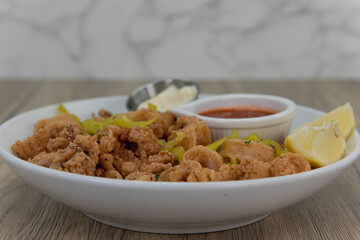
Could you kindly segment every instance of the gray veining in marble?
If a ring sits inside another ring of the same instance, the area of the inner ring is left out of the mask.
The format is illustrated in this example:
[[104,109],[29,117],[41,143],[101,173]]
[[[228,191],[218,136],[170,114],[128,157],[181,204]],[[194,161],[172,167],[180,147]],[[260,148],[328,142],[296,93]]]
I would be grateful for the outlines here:
[[10,78],[83,79],[153,79],[171,77],[198,79],[331,79],[360,79],[360,1],[354,0],[228,0],[184,0],[180,1],[168,0],[76,0],[1,0],[0,5],[0,79]]

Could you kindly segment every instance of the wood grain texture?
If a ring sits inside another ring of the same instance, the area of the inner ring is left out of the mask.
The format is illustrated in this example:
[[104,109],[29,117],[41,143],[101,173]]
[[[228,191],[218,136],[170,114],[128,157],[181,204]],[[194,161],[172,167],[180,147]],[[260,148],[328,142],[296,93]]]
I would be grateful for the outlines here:
[[[55,201],[26,184],[12,172],[6,164],[0,159],[0,239],[141,239],[172,239],[176,240],[185,239],[190,240],[201,239],[205,240],[218,239],[360,239],[360,164],[358,160],[336,180],[315,195],[291,206],[273,213],[262,221],[240,228],[219,232],[204,234],[182,235],[167,235],[142,233],[111,227],[97,222],[87,217],[80,212]],[[142,84],[141,82],[54,82],[43,81],[31,82],[0,82],[0,123],[17,114],[34,108],[50,104],[77,99],[106,96],[121,94],[126,94]],[[360,82],[345,81],[331,82],[304,82],[300,81],[292,82],[217,82],[200,82],[202,93],[263,93],[287,97],[299,104],[315,108],[324,111],[328,111],[346,102],[351,102],[355,112],[356,119],[360,122]]]

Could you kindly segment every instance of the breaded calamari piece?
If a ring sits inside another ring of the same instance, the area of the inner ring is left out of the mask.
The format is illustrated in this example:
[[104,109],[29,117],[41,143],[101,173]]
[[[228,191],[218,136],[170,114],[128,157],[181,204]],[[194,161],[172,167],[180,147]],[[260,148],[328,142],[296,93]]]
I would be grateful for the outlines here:
[[170,152],[163,150],[161,150],[158,154],[150,156],[149,157],[147,160],[148,163],[161,163],[165,164],[170,163],[173,165],[174,165],[176,161],[175,158],[174,154]]
[[137,145],[135,150],[135,154],[139,159],[144,160],[148,158],[150,156],[156,154],[160,151],[160,146],[157,142],[157,138],[149,127],[145,126],[146,127],[132,127],[130,132],[129,135],[128,141],[131,143],[135,143]]
[[235,180],[235,173],[233,169],[228,165],[227,164],[223,164],[219,169],[220,175],[221,173],[222,181],[230,181]]
[[154,174],[145,172],[133,172],[127,176],[126,177],[125,179],[128,180],[147,181],[154,181],[156,180],[156,176]]
[[142,172],[146,172],[155,174],[159,174],[166,170],[171,168],[176,161],[175,158],[174,154],[167,151],[161,150],[158,154],[149,156],[149,158],[140,166],[139,171]]
[[232,165],[232,169],[234,170],[236,175],[235,179],[238,180],[246,180],[253,179],[266,178],[271,177],[271,170],[270,172],[271,165],[270,163],[262,161],[245,156],[241,159],[240,164],[236,164]]
[[183,156],[183,161],[190,160],[196,161],[200,163],[202,167],[211,169],[215,171],[218,171],[223,164],[223,159],[217,152],[210,149],[206,147],[199,145],[194,147],[193,147],[186,151]]
[[121,175],[118,171],[114,170],[109,170],[107,171],[102,168],[97,168],[95,174],[95,176],[99,177],[103,177],[117,179],[123,179]]
[[272,176],[281,176],[298,173],[307,171],[311,170],[311,168],[309,162],[302,156],[298,154],[292,153],[286,153],[278,156],[278,157],[271,161],[271,170]]
[[138,170],[142,163],[142,161],[136,156],[134,151],[127,149],[126,148],[126,143],[122,142],[120,143],[120,147],[116,149],[111,153],[114,158],[113,165],[115,169],[116,170],[121,173],[122,177],[126,176],[132,172],[137,171],[139,171]]
[[99,158],[99,164],[103,169],[107,171],[114,170],[115,170],[113,163],[114,163],[114,158],[112,154],[106,153],[100,153]]
[[108,170],[110,171],[106,171],[104,177],[108,178],[119,179],[123,179],[121,175],[118,171],[114,170]]
[[113,115],[111,112],[105,109],[99,109],[98,114],[98,116],[95,116],[95,114],[92,114],[92,118],[97,121],[103,121],[107,118]]
[[78,126],[74,125],[71,125],[66,127],[60,132],[58,137],[52,138],[48,141],[47,146],[47,150],[51,152],[59,149],[63,149],[67,147],[75,138],[76,136],[81,135],[87,135],[87,134],[83,129]]
[[183,160],[181,164],[167,170],[162,173],[159,177],[158,181],[177,182],[185,181],[186,182],[202,182],[217,181],[221,181],[222,177],[221,173],[207,168],[203,168],[199,162],[190,160]]
[[98,143],[98,139],[96,135],[92,136],[88,135],[79,135],[75,137],[74,142],[77,146],[81,147],[82,150],[92,159],[96,162],[96,165],[98,163],[99,155],[101,152],[100,153],[100,148]]
[[136,161],[137,162],[123,162],[121,165],[120,171],[121,175],[126,177],[128,175],[134,172],[138,172],[139,168],[141,164],[140,163]]
[[272,147],[262,144],[264,143],[253,141],[248,141],[237,139],[229,139],[224,142],[220,154],[224,159],[229,158],[232,156],[235,156],[239,164],[242,159],[246,158],[255,159],[266,162],[271,162],[274,158],[274,151]]
[[94,176],[98,162],[98,157],[100,153],[99,147],[97,141],[97,136],[83,135],[77,135],[72,143],[71,141],[66,148],[57,150],[49,153],[44,151],[37,155],[33,158],[28,159],[29,162],[54,169],[69,172]]
[[142,161],[144,161],[150,156],[156,154],[160,151],[160,146],[157,142],[157,139],[150,128],[146,127],[137,127],[127,128],[114,125],[109,125],[107,129],[99,131],[96,135],[98,136],[100,144],[100,149],[102,153],[109,153],[107,161],[101,160],[101,164],[106,164],[108,170],[113,166],[115,170],[121,173],[122,176],[126,176],[135,171],[138,171],[140,166],[142,165]]
[[91,158],[86,154],[83,152],[78,152],[71,158],[67,161],[63,163],[64,169],[63,171],[80,174],[85,175],[94,176],[95,174],[96,169],[97,161]]
[[154,162],[149,164],[144,164],[140,166],[139,170],[141,171],[139,172],[144,172],[156,174],[159,174],[166,170],[171,168],[172,167],[171,163],[166,163],[168,164]]
[[61,114],[54,117],[40,120],[34,125],[33,135],[29,137],[22,141],[16,141],[16,143],[11,146],[11,148],[15,155],[24,160],[35,157],[35,156],[44,151],[49,151],[47,145],[50,139],[58,137],[60,133],[64,128],[72,125],[74,126],[78,126],[78,124],[74,118],[71,114]]
[[[46,152],[42,152],[34,157],[29,159],[28,162],[39,165],[41,166],[59,170],[63,170],[62,163],[66,162],[67,161],[72,157],[75,155],[76,151],[73,149],[60,149],[60,150],[48,153]],[[58,165],[60,166],[58,168],[57,164]]]
[[210,131],[208,127],[205,122],[201,121],[195,116],[186,116],[178,118],[176,125],[173,129],[168,139],[171,140],[177,137],[177,132],[183,132],[186,134],[185,138],[174,146],[183,146],[185,150],[187,150],[194,146],[201,145],[206,145],[210,144],[211,140]]
[[126,113],[124,114],[133,120],[136,121],[145,121],[150,120],[156,117],[156,121],[148,126],[153,132],[157,138],[166,138],[169,136],[170,132],[169,130],[171,126],[175,124],[175,117],[171,112],[167,111],[163,113],[159,112],[159,111],[146,108],[142,108],[138,110]]

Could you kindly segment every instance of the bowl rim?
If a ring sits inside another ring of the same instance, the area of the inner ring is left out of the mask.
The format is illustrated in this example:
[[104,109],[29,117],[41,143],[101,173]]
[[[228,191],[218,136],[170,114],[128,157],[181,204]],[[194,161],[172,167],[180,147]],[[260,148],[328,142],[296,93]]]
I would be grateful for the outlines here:
[[[40,166],[26,161],[19,158],[9,151],[0,145],[0,155],[7,164],[12,168],[15,166],[21,170],[31,171],[34,174],[50,177],[83,184],[94,184],[109,187],[122,188],[150,189],[159,191],[180,190],[197,190],[197,191],[222,188],[244,188],[268,185],[278,185],[276,184],[295,182],[310,177],[314,174],[325,174],[337,170],[341,170],[350,166],[357,158],[360,154],[360,137],[359,132],[355,129],[351,137],[354,137],[356,142],[356,146],[350,154],[338,161],[329,165],[309,171],[290,175],[267,178],[259,179],[231,181],[211,182],[155,182],[113,179],[107,178],[83,175],[65,172]],[[0,132],[15,119],[21,117],[26,114],[53,106],[57,105],[55,104],[38,108],[17,115],[9,119],[0,125]],[[299,105],[297,106],[319,114],[325,114],[324,112],[311,108]],[[86,99],[82,99],[81,101],[86,101]]]
[[[283,97],[272,95],[262,94],[240,93],[232,93],[230,94],[224,94],[212,96],[205,98],[198,99],[192,102],[176,107],[171,110],[174,114],[179,115],[195,115],[201,120],[205,121],[210,127],[225,128],[227,129],[232,127],[237,128],[265,127],[279,124],[290,120],[295,116],[296,106],[295,102],[290,99]],[[208,105],[215,101],[226,101],[229,99],[235,99],[255,99],[263,101],[271,100],[276,101],[286,106],[286,109],[274,114],[260,117],[248,118],[239,118],[235,119],[221,118],[208,117],[200,115],[187,109],[198,107],[196,106]]]

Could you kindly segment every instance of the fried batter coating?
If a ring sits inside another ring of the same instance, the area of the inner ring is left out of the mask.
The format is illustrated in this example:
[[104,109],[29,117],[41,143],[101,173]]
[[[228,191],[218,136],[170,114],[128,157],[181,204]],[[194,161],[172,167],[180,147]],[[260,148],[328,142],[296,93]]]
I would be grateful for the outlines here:
[[[115,152],[119,152],[123,153],[119,150],[125,149],[125,143],[122,143],[128,139],[131,129],[114,125],[109,125],[106,130],[102,130],[98,131],[96,135],[100,141],[99,145],[100,147],[100,151],[106,153]],[[125,152],[124,155],[128,155]]]
[[63,168],[59,168],[56,163],[60,163],[60,167],[63,162],[69,161],[68,160],[72,157],[73,157],[76,152],[76,151],[72,149],[66,150],[68,149],[62,149],[55,152],[48,153],[46,152],[42,152],[34,157],[35,158],[30,158],[28,161],[35,164],[45,167],[51,168],[59,170],[63,170]]
[[58,149],[63,149],[67,147],[69,145],[70,141],[65,138],[59,137],[55,137],[57,138],[50,139],[47,144],[47,148],[50,152],[55,151]]
[[197,117],[193,116],[186,116],[178,118],[178,119],[175,127],[171,128],[173,129],[168,139],[169,140],[170,140],[174,139],[177,135],[177,131],[183,132],[186,134],[185,138],[183,140],[176,144],[176,146],[183,146],[186,151],[192,147],[199,145],[206,145],[210,144],[211,140],[210,132],[209,128],[205,123],[205,122],[199,120]]
[[199,162],[190,160],[183,160],[181,164],[167,170],[162,173],[159,177],[158,181],[162,181],[179,182],[183,181],[190,182],[200,182],[217,181],[221,181],[222,177],[221,173],[207,168],[203,168]]
[[184,128],[189,125],[193,124],[197,124],[200,120],[195,116],[182,116],[184,117],[179,117],[176,122],[176,124],[173,128],[172,130],[178,130]]
[[137,171],[141,164],[141,161],[136,157],[134,152],[132,150],[126,149],[126,144],[122,142],[119,148],[114,150],[111,154],[113,155],[114,159],[113,165],[115,169],[116,170],[121,173],[123,177],[129,174],[134,171]]
[[111,112],[105,109],[101,109],[103,108],[99,109],[98,113],[99,117],[103,118],[107,118],[113,115]]
[[[155,135],[159,138],[165,138],[165,139],[171,134],[170,127],[175,124],[175,117],[170,111],[166,111],[166,112],[161,113],[159,121],[160,121],[160,125],[163,132],[161,137],[161,134],[156,134],[157,131],[154,131],[156,128],[151,125],[150,126],[153,130]],[[154,126],[156,125],[153,122]]]
[[186,181],[189,182],[201,182],[218,181],[222,181],[222,179],[221,174],[210,169],[204,168],[195,168],[195,169],[191,171]]
[[53,138],[48,141],[47,146],[47,150],[50,152],[55,151],[59,149],[63,149],[67,147],[70,143],[70,142],[74,140],[76,136],[86,134],[83,129],[82,130],[79,126],[75,126],[72,125],[65,127],[60,133],[58,137]]
[[88,135],[79,135],[74,139],[74,143],[78,146],[82,148],[83,152],[87,153],[87,155],[97,163],[98,161],[98,157],[100,153],[100,149],[99,145],[97,141],[98,140],[96,135],[92,136]]
[[117,163],[130,162],[139,163],[140,161],[132,150],[126,149],[125,143],[121,143],[121,146],[112,153],[114,156],[114,163],[115,169]]
[[123,179],[123,178],[119,172],[115,170],[111,170],[107,171],[102,168],[97,168],[95,172],[95,176],[100,177],[110,178],[117,179]]
[[104,177],[108,178],[119,179],[123,179],[119,172],[115,170],[108,170],[110,171],[106,171]]
[[30,158],[28,161],[35,164],[53,169],[69,172],[88,175],[95,175],[96,166],[98,162],[99,147],[97,146],[96,137],[87,136],[83,135],[78,135],[75,140],[75,142],[70,143],[68,147],[64,149],[60,149],[56,151],[48,153],[44,151],[33,158]]
[[224,159],[229,158],[232,156],[235,156],[239,164],[242,159],[246,158],[255,159],[266,162],[271,162],[274,158],[274,151],[271,147],[255,141],[247,141],[236,139],[229,139],[224,142],[220,154]]
[[282,154],[278,156],[278,157],[271,161],[271,170],[272,176],[281,176],[298,173],[311,170],[311,168],[309,162],[302,156],[298,154],[292,153],[285,153],[287,154]]
[[113,155],[112,155],[108,153],[100,153],[99,159],[99,163],[103,169],[107,170],[105,171],[115,170],[114,165],[113,167],[114,159]]
[[219,171],[222,177],[222,181],[230,181],[235,180],[235,172],[229,165],[223,164],[219,169]]
[[140,166],[139,170],[142,172],[146,172],[155,174],[159,174],[175,165],[176,162],[174,154],[167,151],[160,151],[158,154],[150,156],[149,157],[146,162],[145,162]]
[[156,176],[154,174],[143,172],[134,172],[130,174],[124,179],[129,180],[147,181],[154,181],[156,180]]
[[232,169],[234,170],[236,175],[235,179],[238,180],[242,180],[255,179],[271,177],[271,170],[270,172],[271,165],[270,163],[262,161],[245,156],[241,159],[240,164],[238,164],[232,165]]
[[64,169],[63,171],[69,172],[86,175],[94,176],[95,174],[96,167],[97,161],[91,158],[83,152],[79,152],[81,153],[77,153],[71,158],[67,161],[63,163]]
[[114,125],[110,125],[106,130],[102,130],[97,133],[98,138],[100,138],[100,151],[103,153],[108,153],[108,161],[100,160],[100,164],[104,164],[107,170],[111,170],[114,169],[119,172],[122,176],[126,176],[135,171],[138,171],[142,163],[140,159],[146,160],[150,156],[157,153],[160,149],[160,146],[156,143],[157,139],[152,132],[150,128],[146,127],[139,127],[127,128]]
[[149,157],[147,161],[147,162],[152,163],[162,163],[164,164],[171,163],[173,166],[176,162],[174,154],[167,151],[161,150],[158,154],[150,156]]
[[139,169],[140,171],[145,173],[146,172],[155,174],[159,174],[166,170],[171,168],[172,166],[172,164],[171,163],[163,164],[165,163],[160,163],[152,162],[154,163],[146,164],[141,165],[140,169]]
[[130,132],[129,135],[128,141],[131,143],[136,143],[137,147],[135,151],[135,155],[139,157],[141,159],[147,159],[148,157],[157,153],[160,151],[160,146],[157,142],[157,138],[149,127],[132,127]]
[[[29,137],[22,141],[16,141],[16,143],[11,146],[11,148],[15,155],[24,160],[35,157],[35,156],[44,151],[50,151],[47,147],[48,143],[50,139],[58,137],[60,133],[65,127],[70,126],[75,126],[79,127],[77,122],[71,114],[61,114],[54,117],[40,120],[34,125],[33,135]],[[50,149],[52,146],[50,143]]]
[[137,121],[145,121],[150,120],[154,118],[157,118],[155,122],[149,125],[148,127],[153,130],[153,132],[157,138],[166,138],[168,137],[170,133],[169,129],[175,122],[175,117],[172,113],[168,111],[163,113],[159,112],[159,111],[146,108],[142,108],[136,111],[126,113],[125,115],[131,118],[132,120]]
[[105,177],[105,172],[107,171],[102,168],[100,167],[96,169],[95,172],[95,176],[100,177]]
[[105,109],[99,109],[98,114],[98,116],[95,116],[95,114],[92,114],[92,118],[97,121],[103,121],[107,118],[113,115],[112,114],[110,111],[109,111]]
[[133,120],[136,121],[146,121],[151,119],[156,118],[161,114],[159,111],[147,108],[142,108],[136,111],[131,111],[124,114]]
[[121,174],[122,176],[126,176],[134,172],[138,171],[139,167],[139,164],[136,162],[123,162],[122,166],[121,164],[121,170],[120,168]]
[[190,160],[196,161],[200,163],[202,167],[211,169],[217,171],[218,171],[223,164],[223,159],[217,152],[210,149],[206,147],[200,145],[198,146],[193,147],[186,151],[183,157],[183,161]]

